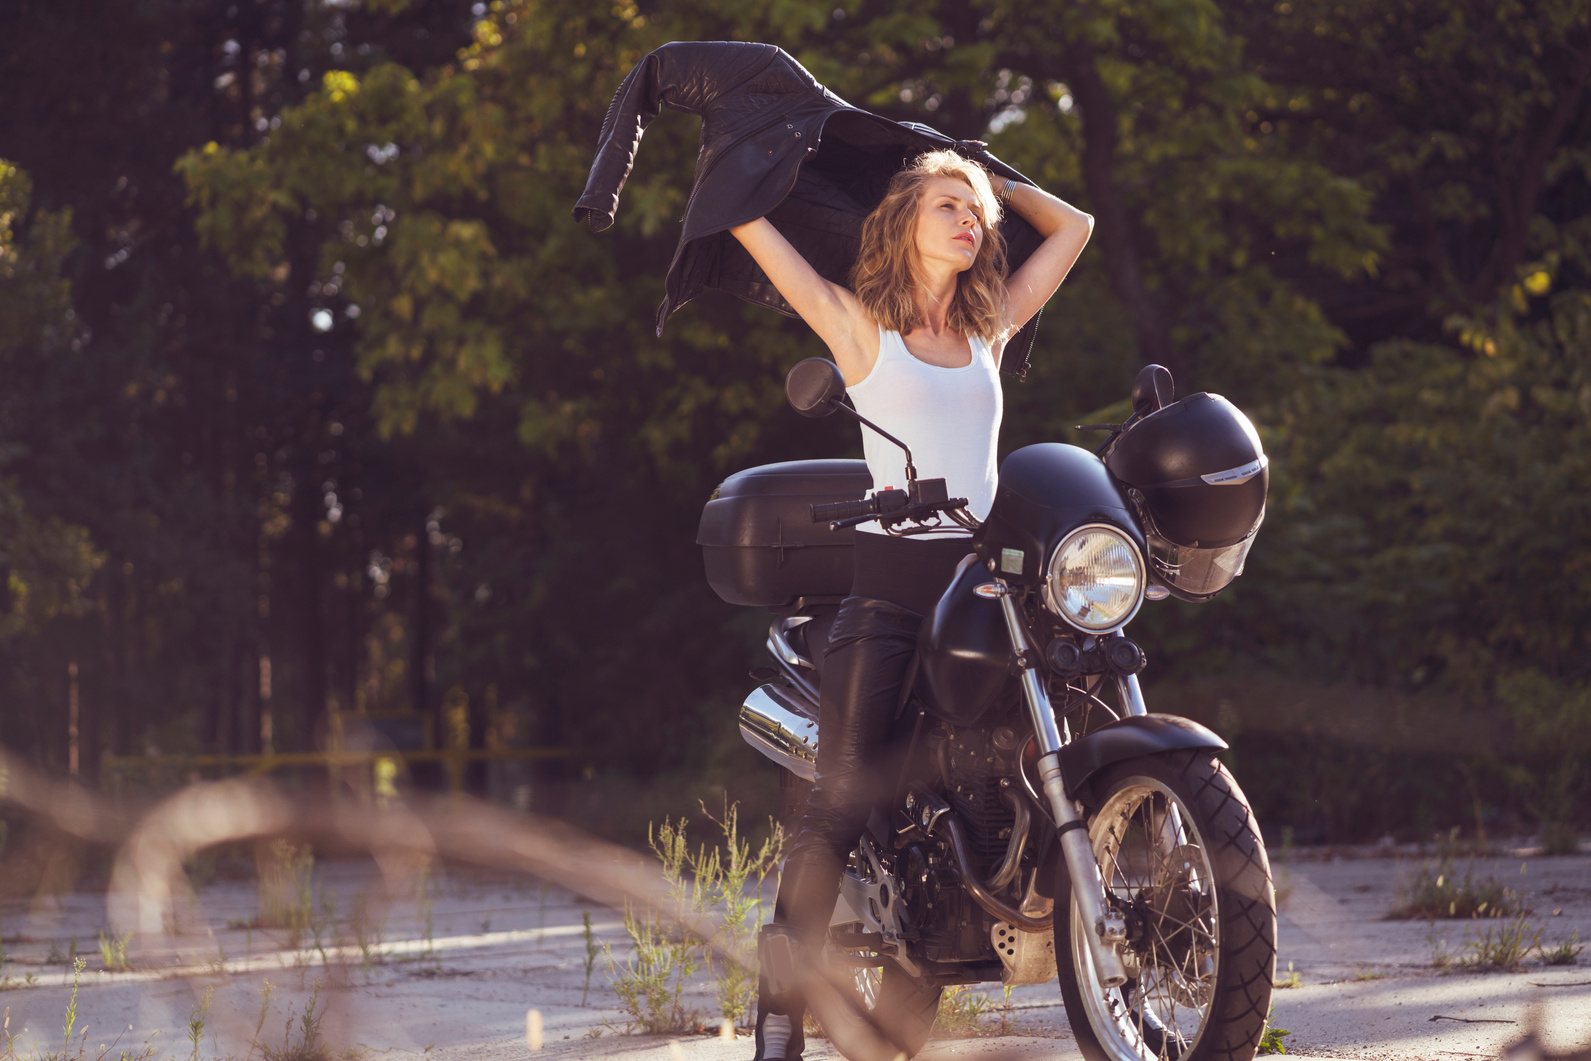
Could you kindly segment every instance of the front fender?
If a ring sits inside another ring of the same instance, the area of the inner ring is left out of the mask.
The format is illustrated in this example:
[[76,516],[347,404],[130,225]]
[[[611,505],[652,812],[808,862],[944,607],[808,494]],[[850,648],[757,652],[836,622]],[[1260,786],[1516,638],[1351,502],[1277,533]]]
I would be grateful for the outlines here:
[[1174,715],[1154,713],[1140,716],[1131,716],[1111,722],[1062,747],[1059,753],[1066,794],[1076,800],[1096,773],[1105,767],[1122,760],[1191,748],[1228,749],[1228,744],[1211,730],[1196,722]]

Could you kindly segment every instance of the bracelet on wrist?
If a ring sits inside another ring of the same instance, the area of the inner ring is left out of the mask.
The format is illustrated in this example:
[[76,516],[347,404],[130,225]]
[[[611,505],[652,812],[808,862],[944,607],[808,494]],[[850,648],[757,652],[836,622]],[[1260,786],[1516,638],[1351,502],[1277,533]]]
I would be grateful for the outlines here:
[[1008,178],[1000,190],[997,194],[997,198],[1002,207],[1008,207],[1017,184],[1016,180]]

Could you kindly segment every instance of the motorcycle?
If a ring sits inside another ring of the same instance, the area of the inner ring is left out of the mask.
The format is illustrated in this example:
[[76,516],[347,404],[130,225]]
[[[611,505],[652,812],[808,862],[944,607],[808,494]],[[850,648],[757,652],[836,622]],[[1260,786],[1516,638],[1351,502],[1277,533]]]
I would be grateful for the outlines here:
[[[1073,1033],[1090,1061],[1251,1059],[1266,1027],[1275,966],[1275,897],[1265,846],[1244,794],[1218,755],[1227,745],[1209,729],[1176,715],[1147,712],[1139,681],[1146,655],[1124,632],[1145,599],[1209,600],[1239,574],[1264,512],[1268,463],[1251,423],[1222,397],[1200,393],[1176,401],[1169,372],[1149,365],[1134,383],[1131,414],[1097,451],[1052,442],[1017,449],[1003,461],[993,507],[981,524],[939,480],[918,480],[908,448],[906,488],[875,490],[863,461],[796,461],[749,469],[728,478],[708,500],[699,534],[710,584],[726,601],[772,610],[767,647],[773,663],[740,708],[742,736],[781,769],[781,790],[793,798],[815,774],[824,642],[851,580],[851,529],[874,519],[889,533],[908,534],[953,523],[972,531],[973,550],[924,624],[881,766],[898,779],[887,802],[875,807],[844,869],[825,955],[828,966],[847,969],[858,1005],[873,1014],[909,1055],[926,1043],[945,986],[995,981],[1010,986],[1057,981]],[[792,369],[785,390],[796,411],[812,417],[842,412],[879,431],[844,403],[844,382],[833,362],[813,357]]]

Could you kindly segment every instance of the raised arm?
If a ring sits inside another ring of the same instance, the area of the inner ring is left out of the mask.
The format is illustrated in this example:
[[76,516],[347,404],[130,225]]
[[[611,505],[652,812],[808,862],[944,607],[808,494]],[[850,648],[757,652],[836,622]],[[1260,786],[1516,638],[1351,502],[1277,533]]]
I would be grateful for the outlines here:
[[878,355],[877,327],[852,292],[823,278],[765,217],[729,230],[745,247],[779,292],[828,347],[848,384],[858,383],[869,374]]
[[[1094,218],[1058,198],[1034,186],[1016,183],[1007,207],[1029,222],[1045,240],[1040,246],[1007,281],[1010,299],[1008,330],[1013,332],[1029,321],[1054,294],[1087,243],[1093,228]],[[996,177],[995,186],[998,191],[1004,182]]]

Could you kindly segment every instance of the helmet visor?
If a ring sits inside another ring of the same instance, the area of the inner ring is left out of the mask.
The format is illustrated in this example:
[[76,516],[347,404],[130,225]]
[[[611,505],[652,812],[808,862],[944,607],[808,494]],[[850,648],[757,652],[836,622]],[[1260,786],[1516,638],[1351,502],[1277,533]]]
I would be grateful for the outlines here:
[[1239,542],[1223,547],[1184,546],[1168,541],[1150,526],[1146,538],[1149,548],[1149,564],[1152,578],[1183,599],[1199,601],[1208,600],[1242,574],[1247,556],[1263,518],[1263,512],[1248,535]]

